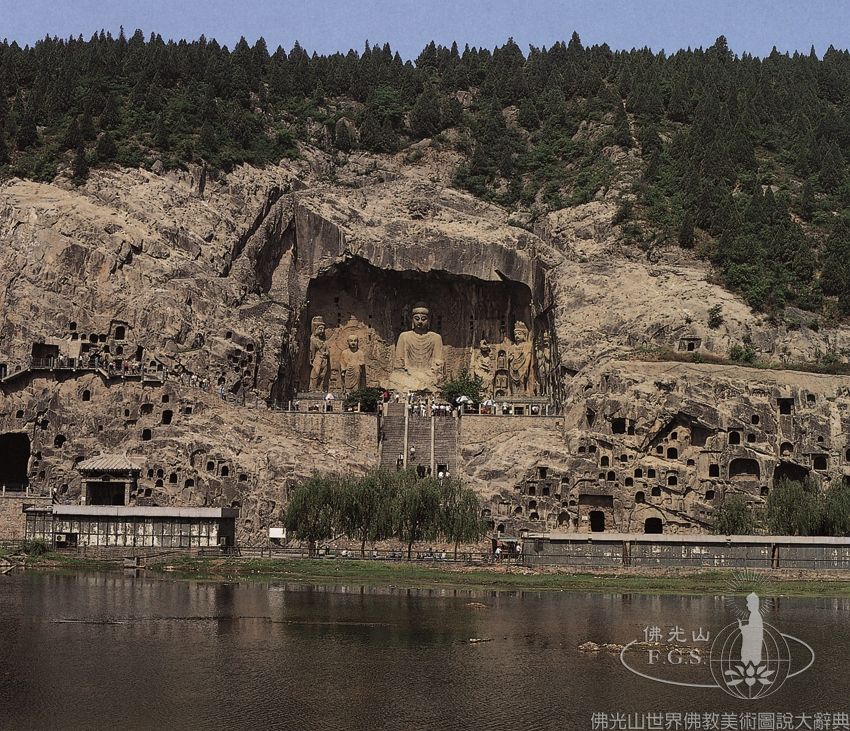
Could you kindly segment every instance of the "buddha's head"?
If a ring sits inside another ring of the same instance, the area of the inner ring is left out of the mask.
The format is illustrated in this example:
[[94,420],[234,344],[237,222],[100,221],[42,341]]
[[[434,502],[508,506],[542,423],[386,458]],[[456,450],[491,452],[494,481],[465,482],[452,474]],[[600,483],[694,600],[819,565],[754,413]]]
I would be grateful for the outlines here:
[[514,331],[514,339],[516,343],[522,343],[528,341],[528,328],[523,322],[519,321],[515,324]]
[[354,335],[348,337],[348,347],[351,352],[356,352],[359,348],[359,340],[358,336]]
[[423,303],[416,303],[412,310],[412,327],[414,332],[418,334],[423,334],[429,332],[430,322],[430,312],[428,307]]

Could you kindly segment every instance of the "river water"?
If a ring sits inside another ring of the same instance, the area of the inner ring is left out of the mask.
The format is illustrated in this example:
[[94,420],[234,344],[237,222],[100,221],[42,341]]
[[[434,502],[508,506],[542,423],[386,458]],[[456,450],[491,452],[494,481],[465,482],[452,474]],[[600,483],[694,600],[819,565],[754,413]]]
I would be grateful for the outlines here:
[[[0,576],[0,729],[213,728],[254,729],[601,729],[603,714],[612,728],[640,728],[638,719],[699,712],[714,714],[770,713],[811,714],[848,712],[848,599],[779,599],[765,613],[765,621],[811,645],[817,657],[810,670],[789,679],[768,699],[744,702],[718,689],[664,684],[636,676],[622,666],[618,651],[582,652],[577,647],[584,642],[625,644],[659,627],[667,660],[650,668],[641,649],[633,664],[676,681],[704,681],[704,666],[686,667],[666,652],[677,644],[676,628],[688,634],[686,646],[698,647],[691,633],[718,629],[735,620],[734,608],[722,597],[647,596],[616,593],[485,592],[252,583],[234,584],[126,577],[120,574],[56,574],[31,572]],[[632,717],[618,726],[616,713]]]

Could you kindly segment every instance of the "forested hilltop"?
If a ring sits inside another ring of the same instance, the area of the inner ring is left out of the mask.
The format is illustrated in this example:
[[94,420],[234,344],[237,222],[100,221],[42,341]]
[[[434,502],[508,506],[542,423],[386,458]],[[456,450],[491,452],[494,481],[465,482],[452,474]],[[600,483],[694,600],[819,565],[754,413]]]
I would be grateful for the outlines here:
[[231,50],[209,39],[173,42],[138,31],[129,38],[101,33],[89,39],[46,39],[30,47],[0,43],[0,174],[51,181],[60,173],[82,183],[93,165],[177,167],[203,161],[213,173],[243,162],[261,164],[297,155],[299,140],[340,152],[395,153],[426,137],[462,155],[454,180],[459,187],[517,212],[524,226],[548,210],[587,202],[606,190],[620,165],[634,165],[632,190],[624,192],[617,218],[626,240],[645,250],[676,243],[712,261],[725,285],[742,293],[755,308],[777,313],[787,303],[831,316],[850,313],[850,188],[845,160],[850,154],[850,53],[830,48],[823,56],[772,53],[764,59],[731,53],[722,37],[709,48],[666,54],[648,50],[612,51],[607,45],[584,47],[575,33],[569,42],[523,52],[512,40],[496,50],[428,45],[414,62],[405,61],[387,45],[325,56],[310,54],[297,44],[289,52],[242,40]]

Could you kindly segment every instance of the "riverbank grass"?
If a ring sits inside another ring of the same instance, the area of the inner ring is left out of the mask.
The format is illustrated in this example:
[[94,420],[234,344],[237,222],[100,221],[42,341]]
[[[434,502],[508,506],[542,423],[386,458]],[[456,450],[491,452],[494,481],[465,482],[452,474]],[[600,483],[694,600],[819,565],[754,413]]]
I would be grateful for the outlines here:
[[[205,580],[231,580],[290,581],[308,583],[358,583],[417,588],[446,587],[486,590],[570,591],[594,591],[654,594],[728,594],[735,572],[730,570],[632,573],[622,571],[572,572],[547,569],[535,570],[520,566],[473,567],[463,566],[441,566],[396,562],[341,560],[207,558],[180,557],[150,566],[156,572],[181,578]],[[850,574],[802,579],[766,572],[756,574],[766,591],[779,595],[806,596],[850,596]]]

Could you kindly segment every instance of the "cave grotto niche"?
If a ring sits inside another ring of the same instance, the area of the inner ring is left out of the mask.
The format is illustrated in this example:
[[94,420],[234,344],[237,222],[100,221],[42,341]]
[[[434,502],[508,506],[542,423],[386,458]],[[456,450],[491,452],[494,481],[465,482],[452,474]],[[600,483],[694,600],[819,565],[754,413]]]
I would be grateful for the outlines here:
[[470,366],[473,349],[484,339],[493,347],[492,358],[496,357],[496,346],[513,335],[514,323],[522,320],[529,328],[532,339],[546,328],[542,320],[535,321],[536,308],[531,291],[525,284],[511,280],[489,281],[442,271],[400,271],[379,269],[357,256],[344,262],[336,264],[309,283],[299,325],[297,360],[294,365],[296,390],[309,390],[309,345],[312,318],[321,315],[325,324],[331,367],[324,386],[331,390],[339,390],[337,367],[340,352],[346,348],[348,336],[359,335],[361,349],[366,353],[368,386],[386,385],[393,367],[395,345],[399,335],[411,327],[411,310],[417,302],[425,302],[430,310],[430,329],[442,337],[447,378]]
[[751,479],[758,480],[760,477],[760,469],[757,461],[749,458],[736,458],[731,461],[729,465],[729,479],[742,479],[747,480]]
[[645,519],[644,524],[644,534],[663,534],[663,520],[659,517],[650,517]]
[[803,482],[809,475],[809,470],[805,467],[789,461],[782,461],[774,468],[773,479],[774,486],[783,478],[792,481]]
[[590,528],[591,532],[605,532],[605,515],[603,511],[593,510],[595,511],[590,511],[589,516]]
[[18,491],[25,490],[28,483],[28,466],[30,455],[30,442],[28,434],[11,432],[0,434],[0,472],[0,486],[4,486],[7,491]]

